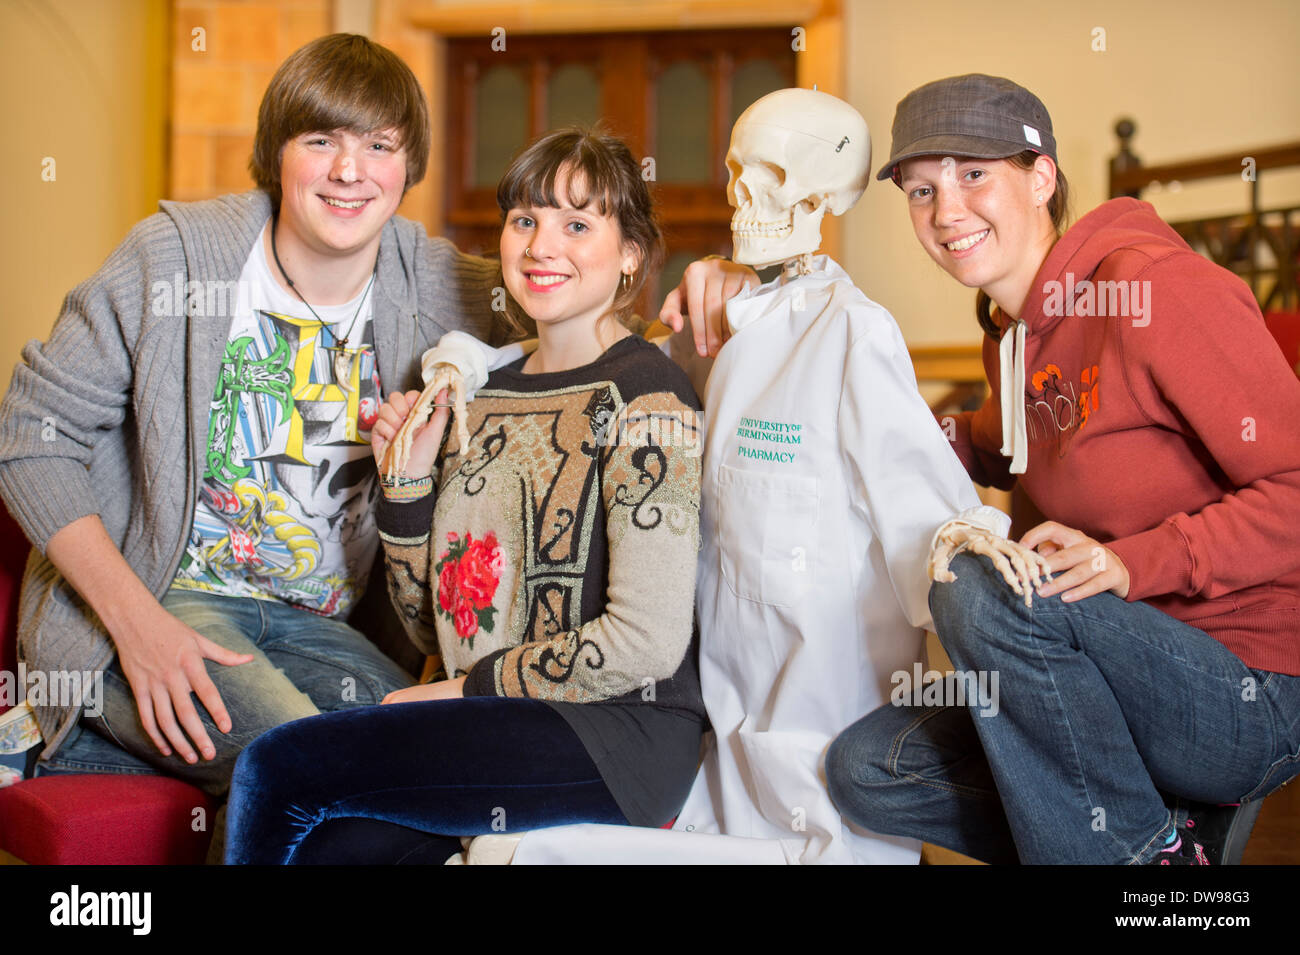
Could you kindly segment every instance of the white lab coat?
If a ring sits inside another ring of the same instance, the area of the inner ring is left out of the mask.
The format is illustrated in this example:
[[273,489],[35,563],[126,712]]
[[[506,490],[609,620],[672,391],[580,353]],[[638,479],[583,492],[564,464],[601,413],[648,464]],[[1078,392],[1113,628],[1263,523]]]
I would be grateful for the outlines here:
[[921,658],[924,631],[930,624],[926,564],[934,531],[958,513],[980,507],[971,482],[918,391],[911,362],[897,325],[885,309],[866,298],[834,261],[817,256],[813,274],[744,291],[726,305],[733,335],[715,361],[704,399],[705,443],[701,511],[702,546],[698,584],[702,692],[716,736],[673,831],[620,836],[617,827],[585,826],[531,832],[521,842],[514,861],[579,861],[916,863],[921,845],[916,840],[870,834],[842,820],[827,795],[821,761],[837,733],[890,698],[891,676]]

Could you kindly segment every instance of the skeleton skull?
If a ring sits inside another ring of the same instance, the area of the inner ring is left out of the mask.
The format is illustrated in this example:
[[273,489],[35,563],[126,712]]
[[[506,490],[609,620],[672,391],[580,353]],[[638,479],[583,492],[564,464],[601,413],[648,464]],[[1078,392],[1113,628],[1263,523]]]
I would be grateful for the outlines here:
[[866,122],[850,105],[826,93],[796,88],[776,91],[756,101],[736,120],[726,161],[730,176],[727,191],[728,201],[736,210],[731,223],[734,244],[733,261],[759,268],[780,263],[814,251],[821,245],[820,222],[826,211],[838,216],[854,205],[870,178],[870,138]]

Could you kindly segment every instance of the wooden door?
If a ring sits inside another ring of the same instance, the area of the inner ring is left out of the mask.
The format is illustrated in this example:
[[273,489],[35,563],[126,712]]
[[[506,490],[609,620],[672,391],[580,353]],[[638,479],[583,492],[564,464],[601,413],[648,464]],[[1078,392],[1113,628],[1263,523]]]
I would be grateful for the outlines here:
[[651,276],[637,309],[652,318],[667,289],[676,285],[687,263],[708,253],[731,254],[725,159],[733,122],[749,104],[770,91],[795,85],[795,63],[789,27],[763,29],[511,36],[502,50],[481,36],[447,41],[446,234],[464,250],[495,255],[501,223],[495,200],[495,186],[513,155],[542,133],[561,126],[603,124],[608,131],[624,139],[644,165],[667,244],[667,258],[661,276]]

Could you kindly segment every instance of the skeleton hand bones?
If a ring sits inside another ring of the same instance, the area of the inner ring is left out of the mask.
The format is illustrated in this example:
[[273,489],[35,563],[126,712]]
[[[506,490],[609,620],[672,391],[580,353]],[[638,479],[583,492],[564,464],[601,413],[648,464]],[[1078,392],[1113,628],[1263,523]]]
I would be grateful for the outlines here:
[[951,559],[964,550],[988,556],[1015,593],[1022,596],[1027,607],[1032,605],[1032,593],[1045,579],[1052,580],[1046,557],[977,524],[958,518],[945,523],[937,532],[933,541],[927,569],[931,580],[938,582],[951,582],[957,577],[947,568]]
[[445,388],[452,392],[460,454],[467,453],[469,446],[466,404],[486,382],[488,375],[488,364],[484,346],[465,333],[449,332],[442,337],[437,346],[425,352],[422,358],[422,376],[426,386],[387,449],[382,469],[385,476],[390,479],[403,474],[409,461],[414,433],[428,420],[438,395]]
[[437,395],[444,389],[450,388],[453,396],[454,413],[459,443],[459,450],[462,454],[468,449],[469,439],[466,421],[466,403],[464,379],[459,370],[452,365],[439,364],[434,367],[434,377],[421,393],[416,403],[397,432],[388,448],[383,468],[384,475],[390,479],[404,474],[410,455],[413,433],[427,421],[432,412]]

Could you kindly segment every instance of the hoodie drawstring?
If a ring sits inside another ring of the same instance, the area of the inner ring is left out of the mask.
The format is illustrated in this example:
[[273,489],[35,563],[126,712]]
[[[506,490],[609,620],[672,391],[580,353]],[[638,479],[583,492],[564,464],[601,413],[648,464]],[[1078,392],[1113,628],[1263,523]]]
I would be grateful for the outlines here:
[[1014,320],[1004,333],[999,345],[1000,367],[1000,395],[1003,442],[1001,454],[1013,458],[1009,469],[1012,474],[1025,474],[1027,459],[1027,439],[1024,404],[1025,374],[1024,358],[1026,327],[1024,321]]

